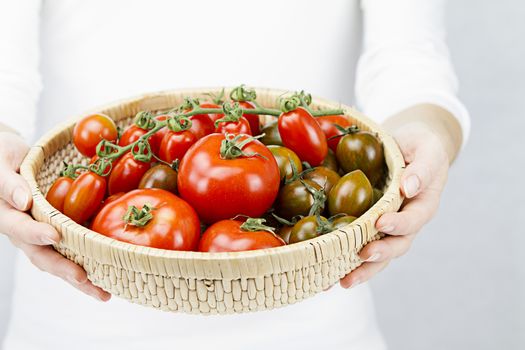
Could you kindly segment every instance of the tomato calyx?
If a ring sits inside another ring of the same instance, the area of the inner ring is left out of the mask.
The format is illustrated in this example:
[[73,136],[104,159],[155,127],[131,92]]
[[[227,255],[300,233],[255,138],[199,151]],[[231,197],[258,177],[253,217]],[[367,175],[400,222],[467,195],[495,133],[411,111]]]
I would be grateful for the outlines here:
[[191,110],[192,110],[199,107],[200,103],[200,100],[197,98],[186,97],[185,96],[184,101],[178,109],[180,113],[181,112]]
[[140,128],[145,130],[149,130],[153,129],[156,125],[156,121],[153,114],[151,112],[147,111],[139,111],[136,115],[134,119],[134,124],[138,126]]
[[340,138],[346,135],[358,133],[360,131],[361,131],[359,127],[356,125],[352,125],[346,128],[334,123],[333,125],[341,132],[341,134],[335,135],[327,139],[330,140]]
[[320,235],[326,234],[327,233],[333,231],[333,227],[332,222],[325,218],[320,216],[320,214],[316,214],[315,216],[317,224],[316,232]]
[[267,220],[263,218],[247,218],[245,222],[240,226],[241,230],[249,232],[264,231],[274,234],[275,234],[275,229],[272,227],[264,224]]
[[138,227],[144,227],[154,217],[152,212],[155,208],[151,204],[145,203],[140,210],[134,205],[129,206],[126,212],[122,218],[126,225],[130,225]]
[[[258,156],[264,159],[268,159],[266,157],[260,154],[255,152],[251,153],[247,153],[243,151],[244,147],[251,142],[264,136],[264,135],[255,136],[251,136],[240,134],[225,134],[224,140],[221,141],[220,150],[220,157],[223,159],[235,159],[241,157],[251,157]],[[241,138],[245,138],[242,141]]]
[[327,198],[325,193],[324,186],[322,188],[318,189],[312,186],[307,182],[300,178],[300,181],[309,193],[312,195],[314,202],[312,206],[309,211],[309,216],[318,215],[324,210],[325,204]]
[[240,106],[238,102],[233,103],[230,103],[226,102],[222,104],[222,109],[224,116],[221,118],[216,120],[215,123],[215,127],[218,127],[220,123],[233,122],[239,122],[241,118],[243,115],[243,110]]
[[184,115],[174,115],[172,113],[166,121],[166,125],[168,129],[174,132],[179,132],[187,130],[191,128],[192,124],[192,122],[189,117],[188,117]]
[[224,102],[225,89],[223,87],[220,92],[218,94],[214,94],[210,92],[209,93],[205,93],[204,95],[209,97],[213,103],[218,105],[222,105]]
[[72,179],[76,179],[79,176],[78,171],[79,167],[72,164],[69,164],[64,161],[63,163],[64,167],[60,174],[61,177],[67,177]]
[[234,88],[230,93],[230,97],[232,101],[239,102],[244,102],[246,101],[250,102],[255,100],[256,98],[256,94],[255,90],[246,88],[245,84],[241,84],[241,85]]

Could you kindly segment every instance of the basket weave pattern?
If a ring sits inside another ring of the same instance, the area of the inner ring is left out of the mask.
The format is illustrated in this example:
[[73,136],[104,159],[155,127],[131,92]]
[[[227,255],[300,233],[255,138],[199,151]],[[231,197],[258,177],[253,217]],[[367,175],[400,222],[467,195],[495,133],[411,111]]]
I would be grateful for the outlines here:
[[[114,240],[94,232],[74,222],[51,206],[45,199],[45,194],[62,169],[62,161],[86,164],[88,160],[78,154],[71,142],[74,120],[58,126],[42,138],[31,149],[21,167],[21,172],[32,188],[34,203],[31,211],[36,220],[49,223],[61,233],[63,239],[54,249],[86,269],[90,281],[111,293],[136,303],[164,310],[200,314],[235,313],[270,309],[300,301],[326,289],[362,263],[357,254],[364,245],[380,237],[373,224],[381,214],[398,210],[402,200],[398,188],[404,161],[394,140],[370,120],[351,108],[327,101],[314,98],[313,108],[343,108],[347,116],[363,129],[376,132],[383,143],[389,174],[382,198],[360,218],[344,228],[305,242],[277,248],[235,253],[205,253],[170,251],[138,246]],[[146,95],[113,104],[96,110],[110,116],[121,126],[129,125],[134,115],[141,110],[163,110],[180,104],[186,96],[203,97],[206,92],[218,92],[218,88],[164,92]],[[284,91],[257,88],[258,103],[266,107],[275,107],[275,101]]]

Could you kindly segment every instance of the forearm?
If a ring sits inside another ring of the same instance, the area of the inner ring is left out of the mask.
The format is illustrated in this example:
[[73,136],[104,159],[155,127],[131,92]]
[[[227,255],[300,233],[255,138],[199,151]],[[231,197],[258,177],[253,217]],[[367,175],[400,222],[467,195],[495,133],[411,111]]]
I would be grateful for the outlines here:
[[423,124],[429,130],[439,138],[448,156],[450,163],[454,161],[461,147],[463,137],[461,127],[457,119],[448,111],[436,105],[430,104],[419,104],[402,111],[385,120],[383,124],[386,129],[395,136],[396,132],[407,125],[414,124]]

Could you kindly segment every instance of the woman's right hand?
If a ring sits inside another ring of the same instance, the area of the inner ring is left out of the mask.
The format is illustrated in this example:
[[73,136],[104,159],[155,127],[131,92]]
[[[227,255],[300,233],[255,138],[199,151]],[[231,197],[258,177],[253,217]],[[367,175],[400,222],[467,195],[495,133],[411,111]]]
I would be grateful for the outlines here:
[[9,132],[0,132],[0,233],[6,234],[13,244],[23,251],[32,263],[41,270],[61,278],[83,292],[101,301],[108,301],[111,295],[100,288],[95,286],[88,280],[86,271],[82,267],[67,259],[54,250],[51,244],[59,243],[60,235],[50,224],[34,221],[31,216],[24,212],[32,206],[32,198],[29,186],[18,172],[21,163],[28,151],[28,147],[20,136]]

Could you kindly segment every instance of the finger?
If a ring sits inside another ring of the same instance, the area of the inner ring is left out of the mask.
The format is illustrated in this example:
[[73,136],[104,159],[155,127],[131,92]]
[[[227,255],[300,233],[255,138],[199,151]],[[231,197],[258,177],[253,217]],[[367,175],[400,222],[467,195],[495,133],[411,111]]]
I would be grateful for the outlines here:
[[368,262],[363,264],[340,280],[340,285],[344,288],[350,288],[354,287],[359,284],[367,281],[373,276],[377,273],[384,269],[388,264],[390,260],[379,262]]
[[100,288],[93,285],[87,278],[87,274],[83,268],[71,261],[65,258],[49,246],[37,246],[21,242],[16,240],[12,242],[25,253],[33,265],[41,270],[61,278],[66,281],[79,290],[101,301],[106,301],[110,299],[111,295]]
[[19,210],[24,211],[28,210],[31,206],[32,201],[31,192],[29,186],[22,176],[18,174],[14,171],[4,166],[0,166],[0,198],[5,200],[14,207]]
[[436,175],[441,172],[445,165],[449,165],[444,153],[433,146],[431,143],[420,146],[415,152],[413,160],[409,163],[404,172],[401,179],[401,190],[405,197],[412,198],[416,196],[429,186],[433,181]]
[[359,256],[365,263],[372,262],[384,262],[403,255],[409,250],[416,235],[407,235],[405,236],[389,236],[385,237],[380,240],[374,241],[368,244],[360,251]]
[[439,206],[440,197],[438,191],[426,191],[415,198],[407,202],[400,212],[394,213],[384,213],[376,222],[376,228],[381,232],[391,235],[405,235],[414,234],[418,232],[424,224],[426,224],[433,217]]
[[19,211],[11,207],[8,203],[1,199],[0,200],[0,231],[11,237],[28,244],[44,245],[57,244],[60,240],[60,235],[51,225],[35,221],[27,214]]

